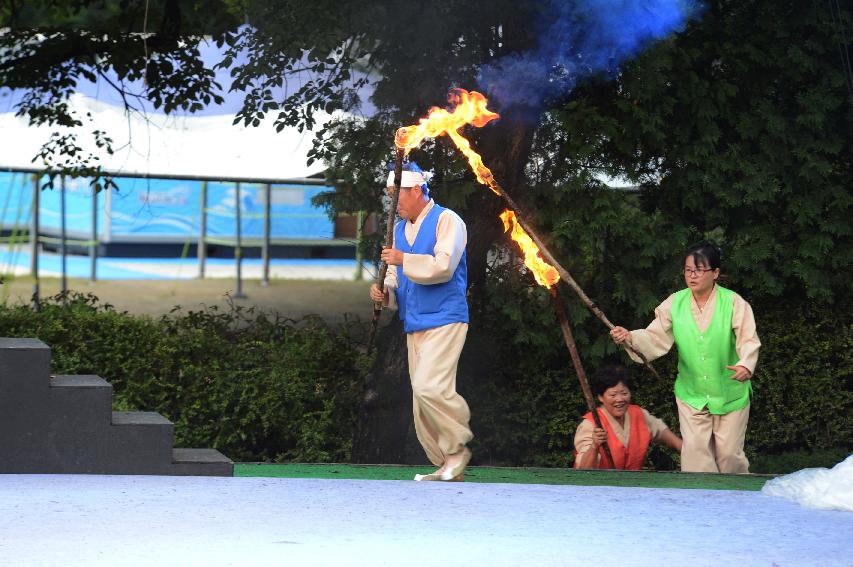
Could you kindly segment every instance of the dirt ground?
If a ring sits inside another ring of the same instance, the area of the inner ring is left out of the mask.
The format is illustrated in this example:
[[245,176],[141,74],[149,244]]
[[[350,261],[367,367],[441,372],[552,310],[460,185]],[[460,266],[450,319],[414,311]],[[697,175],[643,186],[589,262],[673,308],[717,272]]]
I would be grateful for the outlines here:
[[[330,322],[339,322],[347,314],[369,319],[372,314],[372,304],[368,298],[369,281],[299,280],[272,280],[269,286],[262,286],[259,280],[246,280],[243,284],[244,299],[233,299],[237,305],[254,306],[268,312],[277,312],[288,317],[298,317],[315,313]],[[186,310],[197,310],[207,306],[217,305],[223,308],[227,306],[227,294],[234,294],[236,283],[233,279],[179,280],[107,280],[90,283],[85,280],[69,279],[68,290],[94,294],[103,302],[112,304],[117,310],[138,314],[157,316],[168,313],[177,305]],[[4,280],[0,299],[9,304],[29,303],[33,292],[33,279],[25,277]],[[41,297],[47,297],[60,292],[60,279],[42,278],[40,284]]]

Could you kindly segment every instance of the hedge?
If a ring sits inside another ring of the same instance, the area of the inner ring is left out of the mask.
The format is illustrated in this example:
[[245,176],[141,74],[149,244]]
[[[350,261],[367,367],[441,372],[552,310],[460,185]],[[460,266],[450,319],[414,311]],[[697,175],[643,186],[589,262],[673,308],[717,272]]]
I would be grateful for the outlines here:
[[[227,310],[180,311],[158,318],[133,316],[99,303],[95,296],[76,294],[47,301],[38,313],[25,306],[0,307],[0,336],[37,337],[53,348],[52,372],[60,374],[98,374],[114,384],[114,409],[158,411],[174,422],[177,446],[214,447],[238,461],[344,462],[350,460],[367,362],[353,337],[364,336],[363,321],[332,328],[317,318],[290,320],[234,306]],[[746,447],[755,472],[776,472],[839,460],[853,449],[853,387],[853,325],[846,310],[802,304],[755,308],[762,345]],[[541,313],[547,313],[547,301],[542,301],[542,312],[530,307],[509,318],[504,314],[478,323],[487,324],[492,342],[497,345],[493,367],[473,380],[460,381],[459,388],[471,407],[477,464],[540,466],[569,466],[574,430],[585,408],[575,377],[552,325]],[[672,389],[676,357],[671,354],[655,363],[663,378],[658,379],[634,365],[635,400],[678,430]],[[662,448],[650,453],[650,465],[662,469],[677,468],[678,456]],[[578,336],[582,357],[596,347],[583,331],[583,317],[574,313],[582,322]],[[528,345],[525,355],[513,341]],[[525,297],[528,307],[538,299]],[[613,355],[593,358],[600,363]]]
[[38,337],[52,348],[52,372],[59,374],[98,374],[114,385],[114,410],[158,411],[175,423],[176,446],[217,448],[236,461],[344,461],[349,458],[360,385],[354,342],[343,332],[333,332],[321,321],[311,317],[296,322],[232,305],[231,310],[179,311],[157,319],[118,312],[91,295],[75,294],[49,299],[37,313],[24,306],[0,308],[0,337]]
[[[745,449],[755,472],[794,470],[804,465],[824,466],[830,459],[853,453],[853,323],[848,309],[794,302],[771,305],[753,305],[762,346],[753,384],[754,394]],[[496,361],[487,379],[459,385],[472,408],[472,423],[479,456],[494,465],[569,466],[573,460],[573,434],[586,407],[545,295],[535,290],[528,295],[510,289],[507,296],[490,298],[501,310],[479,322],[488,328],[494,341],[504,346],[495,351]],[[603,326],[575,308],[575,335],[588,374],[592,374],[599,363],[619,361],[631,368],[635,384],[634,401],[664,420],[675,432],[679,431],[673,389],[677,360],[674,351],[654,363],[662,378],[656,378],[622,354],[602,346]],[[652,446],[649,465],[659,469],[676,469],[680,458],[667,449]],[[517,296],[524,307],[518,310],[513,302]]]

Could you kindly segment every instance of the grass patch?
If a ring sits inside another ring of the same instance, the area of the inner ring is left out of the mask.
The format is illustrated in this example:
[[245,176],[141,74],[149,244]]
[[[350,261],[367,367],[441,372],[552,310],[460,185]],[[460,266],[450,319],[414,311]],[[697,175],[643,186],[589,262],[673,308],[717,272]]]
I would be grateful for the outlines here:
[[[759,491],[771,475],[739,475],[638,471],[581,471],[559,468],[525,468],[469,467],[466,471],[466,482],[598,486],[602,486]],[[234,477],[262,477],[379,480],[412,480],[415,474],[429,472],[429,467],[384,465],[324,464],[286,464],[240,463],[234,466]]]

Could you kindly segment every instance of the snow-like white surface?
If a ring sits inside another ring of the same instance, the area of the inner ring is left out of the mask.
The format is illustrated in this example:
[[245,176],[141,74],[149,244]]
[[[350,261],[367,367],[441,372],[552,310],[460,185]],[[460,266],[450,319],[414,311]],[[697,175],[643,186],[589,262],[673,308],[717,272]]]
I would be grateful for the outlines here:
[[[775,478],[766,483],[762,490],[766,494],[789,499],[811,508],[844,510],[853,512],[853,454],[846,459],[830,469],[822,468],[814,468],[806,469],[787,475]],[[853,539],[853,532],[848,536]],[[853,556],[850,563],[853,565]]]
[[0,477],[0,564],[12,566],[131,566],[256,565],[533,566],[596,565],[601,566],[684,565],[849,566],[853,560],[853,514],[838,511],[814,510],[756,492],[497,484],[254,478],[195,478],[50,475],[7,475]]
[[[279,134],[273,124],[274,116],[257,127],[232,125],[233,115],[198,116],[182,114],[166,115],[159,113],[125,112],[125,108],[93,99],[81,94],[70,96],[69,105],[84,124],[73,129],[44,126],[31,127],[27,118],[15,116],[13,109],[0,114],[0,168],[22,168],[43,167],[43,162],[31,162],[53,132],[78,134],[78,143],[85,151],[97,156],[104,169],[114,174],[171,175],[241,178],[292,179],[303,178],[323,171],[326,166],[319,161],[307,166],[307,153],[311,149],[314,133],[285,127]],[[95,129],[106,132],[113,140],[114,155],[109,155],[97,147],[91,133]],[[317,128],[329,120],[329,115],[317,113]]]

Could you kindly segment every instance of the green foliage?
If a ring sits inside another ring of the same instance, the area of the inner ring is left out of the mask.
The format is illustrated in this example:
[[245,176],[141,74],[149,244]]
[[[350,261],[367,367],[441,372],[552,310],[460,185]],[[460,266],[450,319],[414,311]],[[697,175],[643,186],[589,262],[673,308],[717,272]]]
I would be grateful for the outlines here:
[[[367,363],[357,350],[351,325],[332,331],[317,319],[283,320],[237,307],[227,311],[176,312],[158,319],[131,316],[98,303],[93,296],[54,297],[36,314],[24,306],[0,308],[0,336],[38,337],[53,348],[53,373],[102,375],[114,385],[114,409],[158,411],[176,423],[177,446],[213,446],[240,461],[340,462],[349,460]],[[571,466],[574,430],[587,409],[559,330],[548,293],[532,285],[513,263],[496,265],[487,296],[494,309],[477,314],[471,324],[489,328],[491,341],[500,347],[490,351],[479,380],[460,382],[459,387],[472,409],[473,446],[480,464],[527,466]],[[755,472],[785,472],[807,466],[829,466],[853,450],[853,428],[847,416],[853,409],[853,325],[843,313],[811,305],[755,306],[763,345],[757,373],[746,447]],[[672,390],[676,359],[673,353],[655,363],[661,380],[611,352],[595,354],[590,339],[602,334],[599,321],[577,316],[583,312],[573,298],[563,294],[588,375],[603,363],[619,360],[632,366],[635,382],[634,401],[679,430]],[[652,447],[647,465],[662,470],[678,468],[678,456],[663,447]]]
[[[661,216],[667,223],[650,226],[655,237],[671,244],[713,233],[726,254],[725,262],[737,287],[752,297],[810,298],[825,304],[840,300],[852,291],[848,274],[853,260],[853,198],[850,189],[853,124],[853,97],[846,87],[838,48],[853,31],[849,9],[838,26],[831,25],[828,5],[812,2],[754,0],[713,4],[701,20],[691,23],[685,32],[665,41],[625,65],[617,82],[592,81],[580,86],[566,105],[554,113],[543,131],[558,139],[559,149],[542,143],[549,156],[565,156],[566,163],[555,160],[543,169],[542,178],[552,185],[561,185],[587,166],[612,175],[623,175],[641,187],[641,210],[650,217]],[[556,217],[578,217],[573,210],[555,210]],[[668,223],[679,235],[667,233]],[[671,248],[673,256],[683,247]]]
[[831,468],[848,457],[851,453],[849,448],[830,449],[813,451],[793,451],[777,455],[758,455],[752,458],[750,464],[750,472],[758,474],[786,474],[808,468],[820,467],[825,468]]
[[384,184],[380,180],[387,176],[387,163],[394,158],[386,141],[393,138],[393,129],[389,117],[383,114],[368,120],[349,118],[332,120],[318,135],[309,154],[310,161],[321,160],[329,166],[326,172],[327,178],[336,180],[334,190],[317,195],[312,201],[314,205],[324,207],[332,217],[341,212],[363,211],[367,213],[364,217],[366,223],[369,214],[379,219],[380,229],[372,234],[366,234],[359,245],[365,258],[378,258],[384,238],[390,201],[385,194]]
[[[709,236],[723,246],[731,286],[754,304],[764,345],[748,446],[751,455],[852,445],[850,429],[838,416],[850,411],[849,350],[850,321],[843,317],[851,290],[853,194],[849,189],[853,135],[853,110],[839,54],[853,34],[848,6],[834,23],[827,4],[795,0],[745,0],[710,3],[703,17],[623,66],[615,80],[591,78],[521,121],[506,111],[498,124],[466,133],[548,242],[552,252],[615,323],[634,328],[646,324],[656,303],[681,286],[679,253],[692,243]],[[238,121],[252,125],[271,112],[281,126],[311,127],[316,111],[358,110],[361,76],[375,87],[372,102],[381,111],[371,119],[332,120],[318,139],[311,157],[329,163],[329,178],[341,181],[337,191],[317,200],[331,211],[384,213],[380,193],[394,128],[414,123],[454,85],[472,88],[481,64],[531,48],[536,38],[531,16],[541,2],[447,0],[431,3],[427,11],[418,3],[229,0],[204,11],[188,1],[169,2],[184,18],[155,8],[150,74],[140,35],[115,30],[141,30],[141,2],[121,3],[127,10],[108,10],[117,2],[78,2],[69,0],[0,9],[1,23],[11,28],[0,40],[0,83],[30,92],[18,109],[36,123],[71,124],[65,101],[75,81],[111,68],[127,80],[149,76],[147,97],[164,109],[196,109],[219,96],[211,70],[199,68],[196,41],[203,30],[231,49],[220,66],[231,68],[236,87],[247,93]],[[493,344],[490,371],[469,388],[479,446],[494,462],[536,464],[565,462],[574,421],[583,409],[546,293],[531,286],[514,261],[492,265],[489,282],[471,288],[472,340],[481,328]],[[482,274],[486,258],[512,257],[512,246],[494,230],[496,201],[473,181],[458,153],[440,139],[418,150],[414,158],[437,174],[432,187],[441,203],[457,210],[469,226],[469,275]],[[618,354],[598,321],[565,290],[564,298],[587,371]],[[638,372],[638,401],[671,424],[675,423],[670,380],[654,382]],[[263,382],[248,364],[193,376],[209,380],[221,408],[233,394],[225,377],[245,372]],[[619,176],[635,185],[634,190],[608,190],[598,176]],[[254,345],[244,353],[252,363],[273,355]],[[365,242],[365,252],[376,255],[381,235]],[[55,153],[76,148],[74,140],[58,140]],[[672,376],[673,357],[657,364],[666,376]],[[247,63],[231,67],[241,49],[249,55]],[[255,27],[236,30],[244,14]],[[653,453],[653,460],[672,463],[666,454]],[[184,362],[167,370],[176,377]],[[72,33],[82,26],[98,33]],[[176,336],[195,336],[184,328]]]
[[848,309],[828,309],[812,304],[803,303],[758,307],[757,318],[762,345],[760,366],[753,384],[755,396],[753,412],[759,419],[752,418],[748,441],[755,454],[775,454],[790,450],[823,450],[842,447],[853,448],[853,423],[849,418],[853,405],[853,326]]
[[35,314],[25,306],[0,308],[0,336],[37,337],[52,347],[52,372],[64,374],[98,374],[113,383],[115,407],[127,410],[158,411],[175,423],[176,446],[215,447],[237,461],[285,460],[318,462],[345,461],[349,458],[360,391],[360,360],[345,327],[334,333],[318,319],[285,320],[235,306],[229,311],[209,310],[185,313],[178,310],[159,319],[131,316],[101,304],[92,296],[73,295],[66,298],[56,296]]
[[[522,273],[516,261],[494,265],[491,270],[486,303],[492,308],[473,314],[472,327],[489,328],[489,341],[500,346],[490,351],[491,365],[475,383],[459,383],[460,391],[472,407],[472,422],[478,459],[496,465],[566,466],[571,464],[575,429],[587,407],[556,318],[551,298],[544,289],[531,283],[531,276]],[[558,294],[566,308],[586,373],[591,376],[601,364],[618,360],[615,347],[605,336],[602,324],[591,316],[568,289],[561,286]],[[635,401],[675,428],[677,423],[672,387],[673,356],[656,365],[663,378],[659,380],[637,369],[634,373],[636,385]],[[650,459],[656,468],[667,469],[677,464],[677,457],[663,449],[653,449]]]
[[[564,466],[567,462],[566,442],[573,436],[576,419],[585,403],[572,373],[548,293],[538,286],[531,286],[526,277],[521,276],[516,265],[500,264],[493,267],[486,302],[495,308],[472,312],[472,328],[489,329],[489,342],[498,347],[489,349],[489,364],[476,373],[477,379],[459,383],[459,390],[472,408],[472,430],[476,433],[473,445],[479,463],[502,465]],[[477,348],[472,343],[465,348]]]
[[[493,307],[472,319],[472,327],[489,328],[489,340],[498,346],[489,353],[495,359],[475,383],[460,383],[460,389],[472,408],[472,421],[478,458],[487,463],[507,465],[567,465],[571,460],[574,431],[586,407],[546,291],[534,286],[513,262],[493,266],[486,303]],[[853,408],[853,326],[848,311],[806,302],[754,304],[762,348],[754,383],[754,395],[746,441],[747,456],[758,464],[757,472],[787,472],[786,454],[803,466],[819,466],[830,457],[853,450],[853,425],[848,418]],[[561,287],[562,300],[568,305],[575,337],[588,376],[604,363],[618,361],[631,367],[635,382],[634,401],[678,431],[678,422],[673,390],[677,359],[674,351],[654,363],[662,378],[658,379],[612,348],[602,323],[591,317],[565,287]],[[652,447],[648,465],[660,469],[678,468],[678,456],[663,447]],[[652,317],[650,308],[642,325]]]

